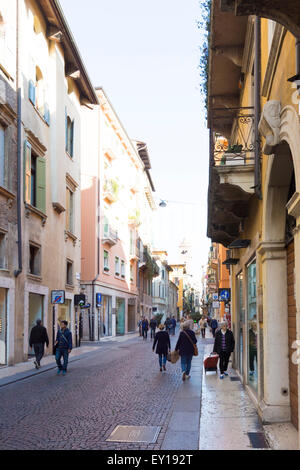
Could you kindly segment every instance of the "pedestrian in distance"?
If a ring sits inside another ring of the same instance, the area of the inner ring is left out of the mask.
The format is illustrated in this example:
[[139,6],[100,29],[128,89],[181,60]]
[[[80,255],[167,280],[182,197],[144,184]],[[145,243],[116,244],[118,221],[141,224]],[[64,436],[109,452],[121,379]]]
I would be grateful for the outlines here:
[[[72,349],[72,335],[71,331],[67,327],[69,322],[65,321],[61,321],[60,328],[57,333],[56,342],[56,350],[55,354],[56,362],[58,367],[57,376],[62,372],[62,376],[66,375],[68,363],[68,359]],[[61,359],[63,356],[63,366],[61,363]]]
[[216,352],[219,356],[220,379],[224,379],[224,376],[228,376],[227,370],[230,357],[231,353],[234,351],[235,343],[234,336],[231,330],[229,330],[227,322],[221,322],[221,328],[216,332],[213,352]]
[[207,323],[205,318],[203,316],[199,321],[199,327],[201,331],[202,337],[203,338],[205,338]]
[[186,378],[188,379],[190,378],[190,374],[192,359],[194,355],[194,346],[197,342],[196,336],[193,330],[190,329],[190,323],[191,322],[187,321],[183,323],[183,329],[180,333],[175,349],[175,351],[178,351],[181,358],[182,379],[184,382]]
[[170,334],[170,330],[172,326],[172,323],[170,317],[167,317],[165,323],[164,323],[166,330],[168,333],[169,334]]
[[159,328],[160,332],[159,330],[155,335],[155,337],[153,345],[153,353],[156,345],[156,353],[159,357],[159,361],[160,371],[166,371],[166,365],[168,352],[172,349],[171,348],[169,333],[166,331],[164,331],[165,326],[161,323],[158,328]]
[[191,316],[190,313],[187,317],[187,320],[186,320],[189,324],[189,329],[193,331],[194,329],[194,321]]
[[212,332],[213,338],[215,338],[216,331],[218,328],[218,322],[216,318],[214,318],[211,320],[211,324],[210,324]]
[[153,316],[150,321],[151,337],[151,339],[155,337],[155,334],[157,326],[157,321]]
[[147,340],[147,335],[149,327],[149,323],[147,319],[148,318],[143,317],[142,324],[142,333],[143,339]]
[[29,345],[34,348],[35,358],[36,358],[34,362],[36,369],[39,369],[41,366],[41,360],[44,354],[44,350],[45,342],[47,347],[49,346],[49,340],[46,328],[42,324],[42,320],[38,319],[35,326],[32,329],[30,334]]
[[175,335],[176,325],[177,324],[174,314],[171,319],[172,329],[171,327],[172,331],[172,333],[173,337]]
[[139,335],[142,336],[142,318],[138,321]]
[[183,316],[180,320],[180,330],[183,330],[183,325],[185,321],[186,321],[184,317]]

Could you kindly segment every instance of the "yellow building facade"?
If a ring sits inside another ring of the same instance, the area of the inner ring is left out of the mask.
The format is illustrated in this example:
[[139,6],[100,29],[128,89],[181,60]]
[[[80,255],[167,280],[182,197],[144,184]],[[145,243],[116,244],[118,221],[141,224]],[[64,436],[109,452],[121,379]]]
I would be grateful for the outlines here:
[[236,340],[234,364],[242,382],[253,400],[264,423],[288,422],[296,434],[299,427],[299,391],[300,371],[296,352],[300,333],[300,238],[299,234],[300,210],[300,137],[298,84],[300,67],[300,50],[294,35],[297,27],[297,17],[287,16],[293,2],[286,2],[285,20],[278,8],[278,22],[274,21],[274,12],[267,18],[252,16],[251,12],[268,17],[267,9],[243,10],[233,3],[212,1],[208,91],[208,125],[211,133],[208,226],[208,235],[213,242],[220,243],[227,249],[227,259],[230,270],[232,325]]

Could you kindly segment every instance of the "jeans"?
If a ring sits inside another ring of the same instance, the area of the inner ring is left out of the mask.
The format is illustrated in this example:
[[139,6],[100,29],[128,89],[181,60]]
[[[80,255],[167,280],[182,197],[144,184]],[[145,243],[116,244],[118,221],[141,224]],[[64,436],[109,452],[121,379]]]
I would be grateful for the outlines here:
[[212,328],[212,332],[214,339],[215,337],[216,328]]
[[192,358],[193,358],[193,355],[189,355],[185,356],[181,356],[181,364],[182,372],[185,372],[187,376],[188,375],[190,374]]
[[44,343],[37,343],[33,345],[36,359],[37,364],[40,365],[40,362],[44,354]]
[[148,330],[143,328],[142,331],[142,333],[143,339],[147,339],[147,334]]
[[155,328],[151,328],[151,339],[155,337],[155,333],[156,329]]
[[221,351],[219,357],[219,361],[220,373],[222,374],[227,371],[229,360],[231,353],[229,353],[225,351]]
[[164,364],[165,367],[167,360],[167,355],[159,354],[159,364],[161,368]]
[[254,364],[255,358],[257,363],[257,349],[255,348],[251,348],[250,346],[249,351],[249,367],[251,372],[254,372],[255,370],[255,366]]
[[[56,350],[56,354],[55,356],[57,365],[59,370],[67,371],[68,360],[69,354],[67,349],[63,349],[57,348]],[[61,357],[63,357],[63,366],[61,363]]]
[[203,329],[201,329],[202,338],[205,338],[205,334],[206,332],[205,328]]

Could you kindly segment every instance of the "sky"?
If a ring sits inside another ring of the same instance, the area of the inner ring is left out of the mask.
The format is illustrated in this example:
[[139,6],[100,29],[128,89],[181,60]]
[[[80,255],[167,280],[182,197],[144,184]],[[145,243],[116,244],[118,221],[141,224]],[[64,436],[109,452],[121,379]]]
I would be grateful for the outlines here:
[[198,66],[200,59],[199,47],[203,39],[196,23],[200,16],[199,0],[61,0],[61,4],[93,85],[103,87],[130,137],[147,143],[152,168],[151,173],[156,191],[154,196],[158,203],[161,199],[169,201],[166,208],[159,208],[155,214],[155,248],[168,251],[169,262],[180,262],[178,246],[183,238],[190,240],[192,247],[194,275],[200,274],[201,268],[207,261],[209,241],[206,237],[207,218],[208,154],[208,134],[203,106],[199,89],[200,77]]

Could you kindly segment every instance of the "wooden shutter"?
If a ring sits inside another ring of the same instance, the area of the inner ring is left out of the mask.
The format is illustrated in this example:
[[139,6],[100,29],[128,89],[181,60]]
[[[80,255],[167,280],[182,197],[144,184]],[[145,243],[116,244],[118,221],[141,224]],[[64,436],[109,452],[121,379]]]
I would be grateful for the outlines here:
[[44,118],[47,124],[50,125],[50,112],[49,107],[47,103],[45,103],[44,106]]
[[65,150],[68,151],[68,121],[67,108],[65,108]]
[[36,177],[37,181],[36,194],[36,204],[38,209],[44,213],[46,212],[46,163],[45,159],[41,157],[37,157],[36,166]]
[[74,119],[71,123],[70,130],[70,154],[73,158],[74,142]]
[[29,204],[31,203],[31,146],[29,142],[25,140],[24,151],[24,201]]

